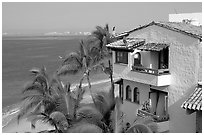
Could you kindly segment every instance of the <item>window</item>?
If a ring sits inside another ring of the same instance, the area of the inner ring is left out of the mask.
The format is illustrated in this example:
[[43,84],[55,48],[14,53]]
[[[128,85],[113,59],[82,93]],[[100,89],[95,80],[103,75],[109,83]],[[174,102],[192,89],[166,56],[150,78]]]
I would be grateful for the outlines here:
[[168,114],[168,110],[167,112],[168,106],[168,96],[167,92],[159,91],[160,90],[149,89],[152,91],[149,93],[150,105],[150,113],[155,114],[153,115],[163,116]]
[[141,64],[141,55],[138,51],[134,56],[134,66],[140,66]]
[[168,69],[169,54],[169,51],[168,47],[159,52],[159,69]]
[[116,63],[121,63],[128,64],[128,52],[116,51]]
[[135,87],[134,90],[134,102],[138,104],[139,104],[139,91],[137,87]]
[[119,86],[119,96],[123,101],[123,85],[121,83]]
[[126,88],[126,99],[130,101],[131,101],[131,94],[132,96],[131,91],[131,87],[128,85]]

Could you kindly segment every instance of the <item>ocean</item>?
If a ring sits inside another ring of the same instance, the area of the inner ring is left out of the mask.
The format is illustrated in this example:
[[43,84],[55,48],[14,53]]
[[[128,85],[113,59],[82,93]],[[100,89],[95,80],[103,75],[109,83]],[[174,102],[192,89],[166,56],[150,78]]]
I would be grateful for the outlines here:
[[[63,56],[68,53],[69,53],[78,49],[79,41],[84,38],[87,38],[84,36],[70,36],[68,37],[25,37],[17,38],[15,37],[3,38],[2,43],[2,107],[3,107],[2,111],[3,125],[5,125],[9,120],[11,115],[19,111],[18,108],[20,104],[22,96],[21,92],[25,84],[32,79],[29,73],[29,70],[34,67],[40,67],[45,66],[50,76],[55,71],[56,71],[60,64],[59,56]],[[74,84],[78,83],[81,76],[81,74],[76,75],[70,75],[65,78],[71,83]],[[106,78],[106,76],[98,74],[99,75],[92,79],[95,81],[101,80]]]

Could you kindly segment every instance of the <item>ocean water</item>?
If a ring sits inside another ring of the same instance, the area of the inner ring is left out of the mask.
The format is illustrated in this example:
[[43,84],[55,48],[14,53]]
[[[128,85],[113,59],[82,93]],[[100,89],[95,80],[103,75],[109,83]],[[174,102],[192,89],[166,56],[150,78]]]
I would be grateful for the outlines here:
[[[46,66],[48,73],[51,74],[59,67],[60,61],[58,56],[62,56],[70,52],[77,50],[79,42],[82,37],[78,37],[70,37],[62,39],[56,38],[42,39],[44,38],[34,38],[28,37],[30,38],[9,38],[3,39],[2,44],[2,104],[3,108],[13,104],[20,101],[21,97],[22,97],[21,92],[26,82],[31,79],[29,72],[30,69],[34,67],[39,67]],[[68,81],[73,81],[73,78]]]
[[[3,127],[12,119],[16,116],[18,112],[21,105],[21,100],[22,96],[21,92],[26,83],[32,79],[29,73],[29,70],[34,67],[40,67],[45,66],[49,75],[56,71],[60,64],[59,56],[63,56],[68,53],[69,53],[78,49],[79,43],[80,40],[86,38],[85,36],[72,36],[70,37],[21,37],[3,38],[2,43],[2,108],[2,125]],[[61,78],[70,82],[74,88],[74,85],[78,84],[80,78],[81,78],[82,74],[75,75],[70,75],[65,78]],[[91,73],[91,82],[98,82],[96,81],[107,79],[107,76],[102,73]]]

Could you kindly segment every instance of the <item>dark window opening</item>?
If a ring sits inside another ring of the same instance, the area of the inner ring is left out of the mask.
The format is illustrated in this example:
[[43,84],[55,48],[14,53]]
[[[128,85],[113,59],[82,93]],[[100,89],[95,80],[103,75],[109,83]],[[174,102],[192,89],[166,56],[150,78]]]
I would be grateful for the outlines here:
[[169,64],[169,48],[168,47],[159,52],[159,69],[168,69],[169,67],[168,62]]
[[141,66],[141,55],[138,51],[134,56],[134,66]]
[[116,63],[121,63],[128,64],[128,52],[116,51]]
[[119,84],[119,96],[123,101],[123,85],[121,84]]
[[126,88],[126,100],[132,101],[131,100],[131,94],[132,96],[131,91],[131,87],[128,85]]
[[139,90],[136,86],[134,89],[134,102],[138,104],[139,104]]

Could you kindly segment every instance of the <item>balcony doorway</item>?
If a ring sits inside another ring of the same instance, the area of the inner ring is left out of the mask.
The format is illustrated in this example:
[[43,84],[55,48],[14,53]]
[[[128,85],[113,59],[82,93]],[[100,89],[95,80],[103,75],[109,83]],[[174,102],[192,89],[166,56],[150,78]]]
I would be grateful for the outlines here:
[[160,67],[157,69],[168,69],[169,67],[169,63],[168,65],[169,61],[169,48],[168,47],[164,49],[160,51],[159,52],[159,63],[158,67]]
[[163,92],[158,90],[153,89],[149,89],[152,91],[149,93],[150,105],[150,113],[155,114],[153,115],[163,116],[168,114],[167,110],[168,106],[168,96],[167,92]]

